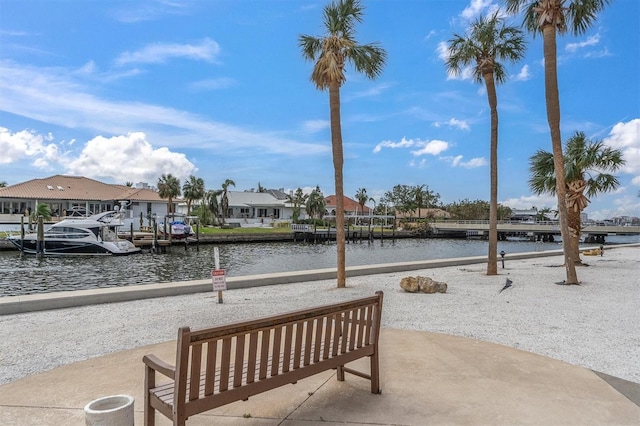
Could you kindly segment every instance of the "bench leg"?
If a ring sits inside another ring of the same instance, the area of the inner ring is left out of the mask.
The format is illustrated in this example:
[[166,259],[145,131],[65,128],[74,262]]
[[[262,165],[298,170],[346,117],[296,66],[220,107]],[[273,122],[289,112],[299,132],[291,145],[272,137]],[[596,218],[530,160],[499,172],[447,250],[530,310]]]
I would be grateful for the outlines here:
[[341,365],[336,368],[337,372],[337,380],[339,381],[343,381],[345,380],[344,367],[345,366]]
[[370,357],[370,361],[371,383],[371,392],[375,394],[381,394],[379,375],[379,362],[378,353],[377,351],[372,355]]
[[149,366],[145,366],[145,386],[144,409],[144,426],[155,426],[155,409],[151,405],[149,390],[155,386],[155,372]]

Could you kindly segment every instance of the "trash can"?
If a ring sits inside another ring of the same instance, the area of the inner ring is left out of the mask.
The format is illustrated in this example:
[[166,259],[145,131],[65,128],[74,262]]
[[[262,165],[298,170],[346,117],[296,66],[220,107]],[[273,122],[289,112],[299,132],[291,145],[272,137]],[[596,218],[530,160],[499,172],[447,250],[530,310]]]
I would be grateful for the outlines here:
[[86,426],[134,426],[134,397],[127,395],[114,395],[97,399],[89,403],[84,407]]

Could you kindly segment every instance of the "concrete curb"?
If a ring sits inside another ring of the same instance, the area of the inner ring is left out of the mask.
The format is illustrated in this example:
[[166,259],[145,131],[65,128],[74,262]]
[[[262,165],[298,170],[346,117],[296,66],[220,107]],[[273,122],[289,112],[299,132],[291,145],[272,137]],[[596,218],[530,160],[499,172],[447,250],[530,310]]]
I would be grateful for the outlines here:
[[[149,284],[119,287],[46,293],[30,295],[0,297],[0,315],[7,315],[96,304],[120,302],[153,298],[174,296],[213,291],[211,279]],[[227,290],[253,287],[321,280],[335,279],[337,275],[335,268],[230,277],[227,277]],[[355,266],[346,268],[346,277],[400,272],[483,263],[487,262],[485,256],[458,258]],[[505,261],[557,256],[562,256],[562,250],[552,250],[548,251],[506,254]],[[622,247],[635,246],[639,244],[627,244],[618,246],[608,246],[607,250]]]

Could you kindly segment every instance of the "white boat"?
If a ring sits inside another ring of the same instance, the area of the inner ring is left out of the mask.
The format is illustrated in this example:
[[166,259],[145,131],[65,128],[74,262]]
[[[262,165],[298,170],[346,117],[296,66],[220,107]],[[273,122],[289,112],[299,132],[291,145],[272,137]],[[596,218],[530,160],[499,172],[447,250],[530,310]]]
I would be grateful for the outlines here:
[[[117,211],[108,211],[85,218],[68,218],[54,224],[44,232],[44,246],[42,251],[44,255],[126,255],[139,252],[142,250],[129,241],[118,237],[117,228],[123,225],[123,214]],[[37,233],[28,233],[22,239],[20,235],[9,236],[8,240],[25,254],[37,254]]]

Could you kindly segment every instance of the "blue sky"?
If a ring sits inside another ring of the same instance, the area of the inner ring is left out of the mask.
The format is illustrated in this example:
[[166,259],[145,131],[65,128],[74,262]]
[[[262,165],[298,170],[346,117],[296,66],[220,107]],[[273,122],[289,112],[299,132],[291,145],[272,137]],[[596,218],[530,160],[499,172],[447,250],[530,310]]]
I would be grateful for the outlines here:
[[[303,59],[297,41],[301,34],[323,36],[322,11],[327,1],[189,0],[90,1],[4,0],[0,6],[0,180],[11,184],[55,174],[82,175],[110,183],[141,182],[155,184],[162,173],[172,173],[183,180],[191,174],[203,178],[208,189],[219,188],[226,179],[235,180],[237,191],[263,187],[291,189],[320,187],[326,196],[334,193],[327,92],[318,91],[310,81],[312,64]],[[371,82],[350,68],[341,91],[345,194],[352,197],[360,187],[376,199],[397,184],[426,185],[446,203],[461,200],[489,199],[489,112],[485,89],[464,76],[448,77],[444,63],[446,42],[456,33],[462,34],[475,16],[491,13],[499,3],[491,0],[364,0],[365,14],[356,36],[360,43],[378,42],[389,56],[381,77]],[[579,130],[623,151],[628,165],[618,174],[622,187],[615,193],[595,198],[586,210],[590,218],[598,219],[622,215],[640,215],[640,1],[616,0],[605,10],[587,33],[578,37],[566,35],[557,39],[563,141]],[[525,59],[508,67],[509,81],[497,87],[499,120],[499,201],[514,208],[555,207],[555,196],[534,196],[528,188],[528,160],[538,149],[551,150],[544,100],[544,75],[541,38],[527,35],[528,47]],[[520,17],[508,20],[518,26]]]

